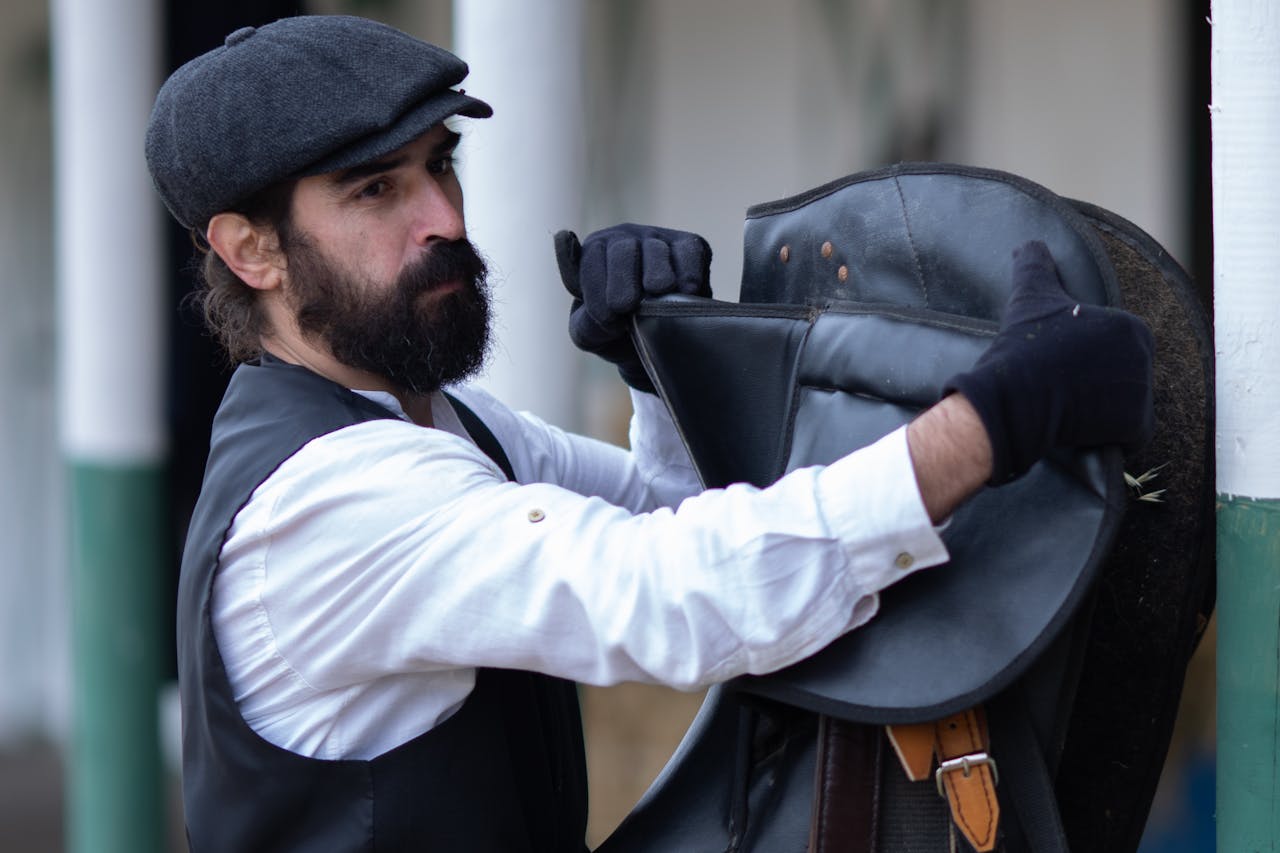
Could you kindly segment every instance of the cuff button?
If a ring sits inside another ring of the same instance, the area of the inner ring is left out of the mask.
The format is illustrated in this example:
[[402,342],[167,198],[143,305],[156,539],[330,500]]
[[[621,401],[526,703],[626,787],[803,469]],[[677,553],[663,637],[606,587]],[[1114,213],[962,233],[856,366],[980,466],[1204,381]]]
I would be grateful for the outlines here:
[[906,570],[914,564],[914,558],[910,553],[902,552],[897,555],[894,561],[897,568]]

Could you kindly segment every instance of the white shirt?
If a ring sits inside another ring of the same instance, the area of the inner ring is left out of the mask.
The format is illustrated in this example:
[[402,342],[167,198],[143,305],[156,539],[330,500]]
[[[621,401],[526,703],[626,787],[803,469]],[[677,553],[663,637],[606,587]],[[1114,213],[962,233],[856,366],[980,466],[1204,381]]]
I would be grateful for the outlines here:
[[[433,399],[434,429],[392,419],[361,423],[312,440],[260,485],[232,523],[213,582],[212,623],[235,697],[248,724],[268,741],[301,754],[321,758],[371,758],[428,730],[456,711],[473,687],[476,666],[531,670],[597,685],[639,680],[690,689],[749,673],[765,673],[805,658],[876,613],[879,591],[913,571],[946,561],[947,553],[923,509],[902,430],[829,466],[794,471],[766,490],[740,485],[702,493],[662,403],[651,395],[633,393],[632,453],[554,428],[527,414],[516,414],[476,388],[453,391],[490,427],[509,457],[517,479],[512,484],[470,440],[442,395]],[[367,394],[403,416],[391,395]]]

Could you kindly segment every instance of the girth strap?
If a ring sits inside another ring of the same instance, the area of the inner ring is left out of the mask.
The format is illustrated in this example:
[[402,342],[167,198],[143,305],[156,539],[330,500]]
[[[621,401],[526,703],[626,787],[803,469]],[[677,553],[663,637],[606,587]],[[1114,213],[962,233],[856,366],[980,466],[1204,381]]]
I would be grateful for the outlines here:
[[819,719],[813,808],[808,853],[874,853],[877,848],[879,798],[877,788],[880,776],[881,744],[878,727],[848,722],[821,714]]
[[938,761],[935,777],[940,795],[944,795],[949,803],[953,822],[978,853],[987,853],[995,848],[1000,810],[996,793],[997,775],[995,764],[990,754],[990,741],[985,714],[979,705],[937,721],[919,724],[886,726],[886,732],[908,777],[913,781],[927,780],[935,755]]
[[990,702],[995,738],[994,751],[1000,755],[1008,800],[1016,816],[1010,827],[1019,838],[1006,838],[1010,850],[1034,853],[1068,853],[1069,849],[1050,774],[1037,736],[1034,730],[1024,691],[1016,688],[996,697]]

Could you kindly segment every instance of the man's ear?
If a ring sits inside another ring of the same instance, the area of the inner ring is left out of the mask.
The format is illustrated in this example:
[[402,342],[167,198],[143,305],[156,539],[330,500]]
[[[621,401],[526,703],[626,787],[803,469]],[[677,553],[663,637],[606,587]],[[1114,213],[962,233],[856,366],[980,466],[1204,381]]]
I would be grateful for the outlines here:
[[249,286],[261,290],[278,290],[286,275],[286,261],[275,229],[267,225],[255,225],[240,213],[224,212],[216,215],[210,220],[206,233],[208,243],[232,272]]

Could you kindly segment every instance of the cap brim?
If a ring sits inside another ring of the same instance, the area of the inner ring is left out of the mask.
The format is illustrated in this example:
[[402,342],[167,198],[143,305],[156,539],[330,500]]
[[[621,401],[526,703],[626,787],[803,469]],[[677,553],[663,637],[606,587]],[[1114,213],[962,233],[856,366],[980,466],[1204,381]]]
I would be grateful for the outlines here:
[[474,118],[489,118],[493,113],[492,107],[485,102],[455,90],[447,90],[431,96],[404,113],[389,127],[375,131],[322,158],[297,173],[298,178],[349,168],[375,160],[407,144],[450,117],[457,115]]

